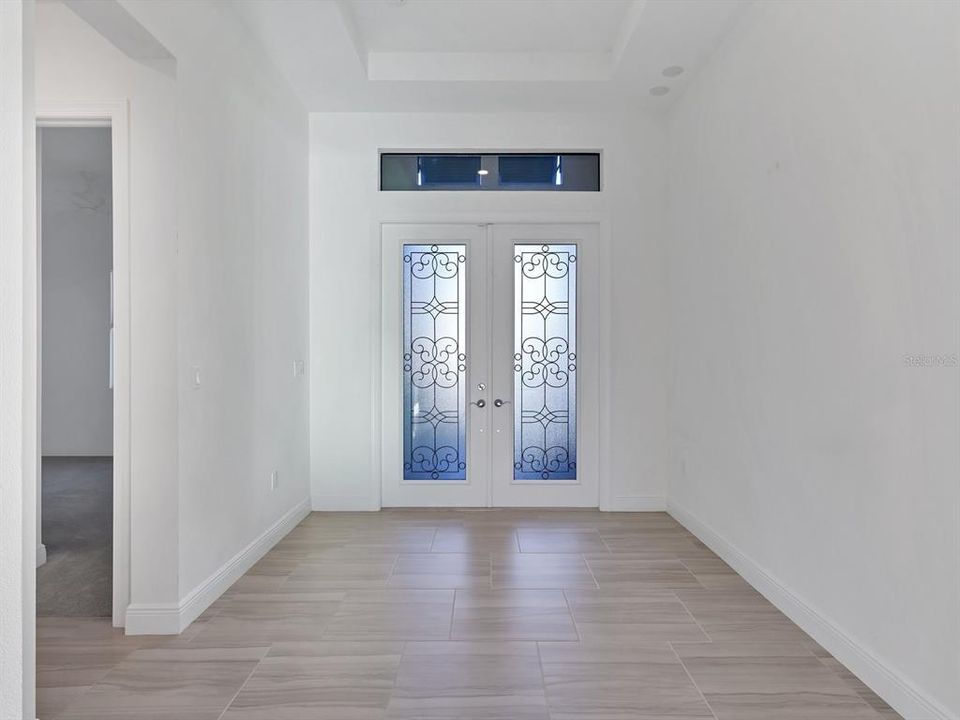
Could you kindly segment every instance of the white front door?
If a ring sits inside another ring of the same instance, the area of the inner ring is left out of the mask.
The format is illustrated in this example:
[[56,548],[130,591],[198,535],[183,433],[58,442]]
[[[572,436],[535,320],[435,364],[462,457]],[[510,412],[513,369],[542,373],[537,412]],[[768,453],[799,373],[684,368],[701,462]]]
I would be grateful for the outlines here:
[[575,506],[598,506],[597,472],[598,418],[597,226],[584,224],[446,225],[383,224],[382,442],[382,506]]

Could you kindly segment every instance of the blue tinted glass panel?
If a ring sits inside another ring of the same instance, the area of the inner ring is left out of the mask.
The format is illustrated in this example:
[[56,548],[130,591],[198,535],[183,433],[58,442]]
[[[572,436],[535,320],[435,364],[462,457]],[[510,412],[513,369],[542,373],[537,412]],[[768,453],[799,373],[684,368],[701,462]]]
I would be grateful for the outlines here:
[[479,184],[481,161],[479,156],[440,155],[436,156],[419,156],[419,184],[423,186],[452,185],[475,185]]
[[561,155],[505,155],[498,158],[499,175],[500,183],[507,185],[523,184],[528,185],[545,185],[549,186],[562,184],[561,161]]
[[403,366],[404,480],[462,481],[466,479],[465,377],[466,373],[466,315],[465,276],[466,246],[462,244],[444,245],[403,245]]
[[380,153],[380,190],[385,191],[465,191],[484,192],[525,191],[600,192],[600,154],[596,153],[541,152],[537,153],[486,153],[469,155],[461,153]]
[[577,305],[576,286],[577,245],[556,244],[536,245],[517,244],[515,248],[515,312],[514,395],[515,401],[514,480],[576,480],[577,449],[576,444]]

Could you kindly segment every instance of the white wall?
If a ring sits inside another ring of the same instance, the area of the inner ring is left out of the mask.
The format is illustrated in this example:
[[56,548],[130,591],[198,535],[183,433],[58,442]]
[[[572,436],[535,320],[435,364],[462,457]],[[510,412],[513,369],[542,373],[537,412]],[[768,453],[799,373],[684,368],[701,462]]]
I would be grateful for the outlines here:
[[35,522],[37,462],[36,343],[37,282],[35,175],[35,147],[33,126],[33,2],[0,2],[0,528],[0,720],[21,720],[34,717],[35,653]]
[[[161,3],[133,2],[126,5],[177,58],[177,121],[181,162],[176,182],[178,205],[178,351],[180,542],[180,595],[182,599],[294,507],[308,508],[308,385],[306,376],[294,377],[294,362],[308,360],[307,238],[308,117],[298,100],[226,4],[185,2]],[[279,472],[279,488],[271,490],[270,473]],[[200,388],[193,387],[196,368],[201,374]]]
[[[399,220],[427,222],[509,218],[520,222],[532,212],[563,222],[594,215],[605,221],[617,262],[609,264],[612,317],[591,320],[626,329],[613,332],[607,377],[611,391],[609,431],[600,430],[610,449],[601,453],[613,491],[603,504],[616,510],[665,506],[666,354],[665,303],[663,131],[648,115],[512,114],[312,114],[310,156],[310,315],[311,370],[310,437],[313,504],[315,509],[371,509],[379,507],[378,438],[374,432],[378,411],[372,378],[380,373],[378,350],[380,223]],[[598,194],[542,193],[378,193],[378,149],[602,149],[605,191]]]
[[[958,288],[960,257],[960,88],[957,3],[917,2],[756,3],[681,99],[669,118],[669,189],[672,224],[670,250],[672,357],[670,505],[681,518],[716,534],[841,633],[825,636],[830,649],[910,718],[960,716],[960,459],[958,455]],[[918,367],[910,357],[945,357],[945,365]]]
[[[176,56],[176,78],[130,60],[63,5],[45,2],[38,9],[38,87],[43,103],[130,99],[132,370],[132,599],[140,629],[156,628],[168,631],[212,599],[220,585],[197,599],[195,591],[282,518],[308,508],[307,377],[294,378],[294,361],[307,359],[307,115],[226,4],[203,2],[131,2],[121,4]],[[279,470],[279,488],[271,492],[270,471]],[[201,387],[194,388],[195,368],[200,369]]]
[[66,7],[51,1],[36,5],[37,104],[39,109],[77,102],[89,103],[125,100],[129,101],[131,289],[131,603],[161,603],[178,601],[178,546],[174,540],[178,525],[177,468],[178,435],[176,301],[177,224],[176,211],[176,106],[175,82],[171,78],[130,60]]
[[42,373],[41,454],[112,456],[113,436],[113,395],[109,385],[110,355],[109,336],[112,247],[111,129],[89,127],[85,128],[44,128],[39,131],[42,289]]

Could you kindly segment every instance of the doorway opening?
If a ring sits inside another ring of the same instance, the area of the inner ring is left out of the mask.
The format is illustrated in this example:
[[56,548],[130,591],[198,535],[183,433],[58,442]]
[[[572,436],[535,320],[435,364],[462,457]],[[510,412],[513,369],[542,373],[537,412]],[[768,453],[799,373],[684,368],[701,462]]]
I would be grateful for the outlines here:
[[598,421],[600,401],[598,244],[599,226],[587,223],[383,224],[382,228],[382,506],[521,507],[598,507],[600,494]]
[[113,237],[112,145],[110,125],[39,127],[37,134],[38,172],[38,223],[40,243],[40,453],[40,566],[37,573],[37,616],[112,617],[113,474]]
[[130,328],[128,113],[126,101],[40,107],[37,114],[38,340],[37,616],[109,617],[113,626],[123,628],[130,599]]

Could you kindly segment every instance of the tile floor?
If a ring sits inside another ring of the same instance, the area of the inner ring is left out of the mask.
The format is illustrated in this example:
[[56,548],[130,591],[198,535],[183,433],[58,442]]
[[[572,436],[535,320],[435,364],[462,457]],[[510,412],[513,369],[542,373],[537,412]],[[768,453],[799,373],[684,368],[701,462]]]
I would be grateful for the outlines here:
[[100,618],[41,618],[38,623],[38,699],[40,720],[400,720],[839,720],[899,718],[893,711],[667,514],[603,514],[596,511],[495,510],[491,511],[391,510],[375,514],[311,514],[179,637],[125,637]]

